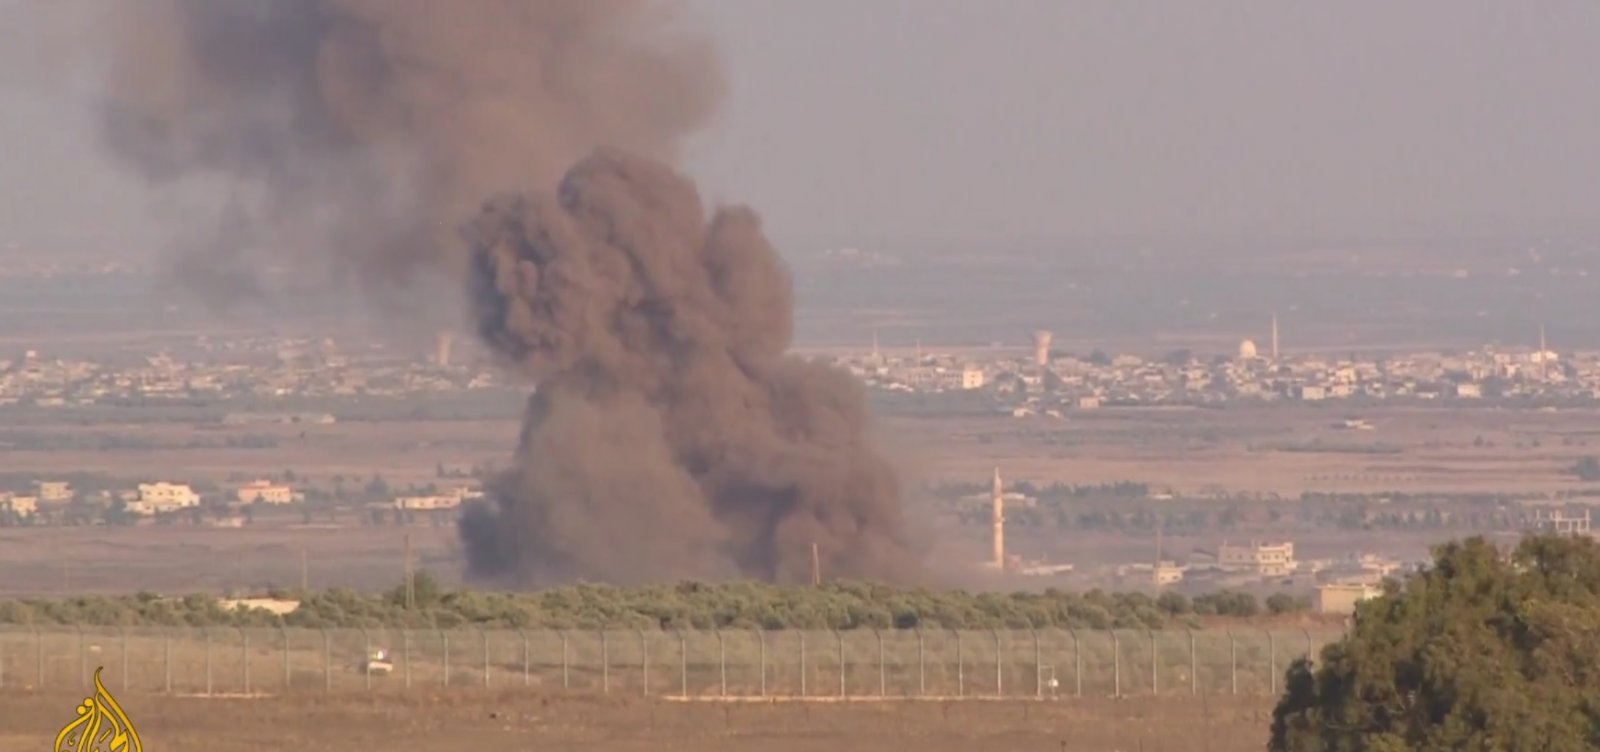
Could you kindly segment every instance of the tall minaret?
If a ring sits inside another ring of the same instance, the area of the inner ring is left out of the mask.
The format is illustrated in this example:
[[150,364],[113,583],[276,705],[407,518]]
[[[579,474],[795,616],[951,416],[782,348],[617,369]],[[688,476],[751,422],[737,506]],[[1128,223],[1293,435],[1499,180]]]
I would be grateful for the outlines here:
[[1539,328],[1539,353],[1540,375],[1541,381],[1548,381],[1549,374],[1545,330],[1545,324],[1541,321]]
[[993,553],[995,568],[1003,570],[1005,566],[1004,521],[1004,500],[1002,479],[997,466],[993,474],[992,497]]
[[1279,332],[1277,316],[1274,311],[1271,320],[1271,358],[1275,365],[1279,358]]

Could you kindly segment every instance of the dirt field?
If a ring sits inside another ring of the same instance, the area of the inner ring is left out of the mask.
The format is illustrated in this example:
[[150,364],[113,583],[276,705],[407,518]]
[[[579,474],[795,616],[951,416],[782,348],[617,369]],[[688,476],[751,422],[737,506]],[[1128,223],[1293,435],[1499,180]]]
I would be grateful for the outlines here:
[[[918,478],[933,482],[983,480],[996,465],[1010,478],[1084,485],[1132,480],[1185,495],[1240,491],[1297,495],[1304,491],[1363,492],[1459,492],[1552,493],[1584,486],[1564,471],[1583,455],[1600,454],[1600,410],[1513,411],[1489,409],[1351,408],[1330,405],[1313,407],[1284,406],[1218,410],[1182,409],[1107,409],[1069,413],[1063,418],[896,419],[885,423],[886,432],[916,464]],[[1349,430],[1333,427],[1347,418],[1365,419],[1372,430]]]
[[[1558,492],[1582,485],[1562,471],[1582,456],[1600,453],[1600,410],[1518,411],[1320,405],[1224,409],[1107,409],[1069,413],[1063,418],[888,418],[880,421],[880,434],[912,483],[983,482],[997,465],[1012,479],[1087,484],[1134,480],[1185,494],[1244,491],[1296,495],[1302,491]],[[28,429],[40,435],[65,434],[137,439],[159,443],[158,448],[60,451],[0,450],[0,473],[56,474],[94,471],[128,479],[168,477],[222,482],[231,477],[278,474],[288,469],[312,484],[327,484],[334,475],[356,480],[381,473],[392,485],[435,482],[435,465],[505,464],[516,442],[517,421],[396,421],[289,426],[259,425],[229,427],[170,425],[41,426]],[[186,448],[184,444],[244,437],[270,437],[277,445],[266,448]],[[1332,425],[1347,418],[1366,419],[1373,430],[1341,430]]]
[[29,528],[0,529],[0,597],[23,595],[61,596],[95,593],[126,593],[142,590],[170,593],[260,592],[269,587],[299,587],[303,553],[306,579],[310,587],[390,588],[403,581],[405,536],[411,535],[414,562],[451,580],[458,569],[455,528],[448,526],[367,526],[348,516],[339,525],[262,524],[241,528],[176,526]]
[[[264,699],[213,699],[134,695],[118,698],[150,752],[252,752],[270,750],[321,752],[379,749],[401,752],[458,752],[465,749],[650,751],[669,750],[768,750],[777,752],[917,749],[921,752],[968,752],[990,750],[1168,752],[1260,750],[1265,742],[1271,707],[1270,700],[1223,697],[1025,702],[961,701],[690,703],[634,698],[561,697],[501,692],[382,698],[312,694]],[[0,750],[46,750],[82,697],[72,693],[33,694],[0,691]]]

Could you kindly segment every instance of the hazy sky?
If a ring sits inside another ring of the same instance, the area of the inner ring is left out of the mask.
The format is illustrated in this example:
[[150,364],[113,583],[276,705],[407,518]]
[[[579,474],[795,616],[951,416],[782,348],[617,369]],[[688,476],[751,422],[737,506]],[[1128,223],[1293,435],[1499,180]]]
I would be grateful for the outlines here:
[[[695,143],[687,165],[714,199],[747,202],[761,210],[779,240],[817,237],[970,239],[1141,234],[1452,234],[1457,232],[1600,231],[1600,2],[1559,2],[1074,2],[1059,0],[691,0],[723,47],[733,89],[720,120]],[[102,168],[86,127],[52,106],[0,90],[0,236],[66,236],[85,225],[136,228],[129,205],[137,191]],[[28,32],[0,13],[0,45]],[[2,12],[35,0],[0,0]]]

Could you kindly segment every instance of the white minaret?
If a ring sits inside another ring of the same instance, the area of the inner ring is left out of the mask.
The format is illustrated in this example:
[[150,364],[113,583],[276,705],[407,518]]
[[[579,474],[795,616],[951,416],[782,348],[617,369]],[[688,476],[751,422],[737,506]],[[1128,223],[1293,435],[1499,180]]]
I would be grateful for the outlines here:
[[1279,330],[1277,316],[1274,311],[1271,320],[1271,359],[1275,364],[1279,358]]
[[1545,331],[1545,324],[1541,321],[1539,328],[1539,351],[1540,377],[1542,381],[1549,381],[1549,376],[1548,361]]
[[1004,521],[1004,500],[1002,479],[997,466],[993,474],[992,497],[993,555],[995,568],[1003,570],[1005,566]]

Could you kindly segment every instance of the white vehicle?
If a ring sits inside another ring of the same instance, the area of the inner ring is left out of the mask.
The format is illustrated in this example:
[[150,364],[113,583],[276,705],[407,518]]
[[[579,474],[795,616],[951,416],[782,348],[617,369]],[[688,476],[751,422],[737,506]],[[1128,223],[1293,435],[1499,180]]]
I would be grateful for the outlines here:
[[389,675],[393,670],[393,664],[386,649],[380,648],[370,651],[360,666],[360,670],[371,675]]

